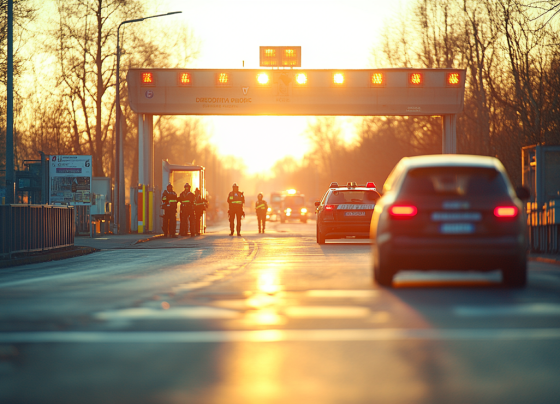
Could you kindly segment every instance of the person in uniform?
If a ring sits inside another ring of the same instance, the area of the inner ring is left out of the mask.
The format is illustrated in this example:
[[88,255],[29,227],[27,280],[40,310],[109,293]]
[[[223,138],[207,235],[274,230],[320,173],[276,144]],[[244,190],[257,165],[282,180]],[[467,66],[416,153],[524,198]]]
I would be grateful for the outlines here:
[[194,208],[195,217],[194,221],[195,225],[195,235],[200,235],[201,233],[202,220],[203,213],[208,207],[208,203],[206,199],[202,197],[200,189],[197,188],[195,191]]
[[229,207],[228,213],[230,225],[230,236],[233,236],[235,219],[237,218],[237,226],[236,228],[238,237],[242,235],[240,234],[241,228],[241,218],[245,216],[243,211],[243,207],[245,200],[243,193],[239,191],[238,185],[235,182],[232,187],[232,192],[229,193],[227,200]]
[[[267,203],[263,198],[263,194],[259,192],[258,197],[258,199],[255,206],[258,223],[259,233],[265,233],[266,217],[268,208],[268,204]],[[261,230],[262,227],[262,232]]]
[[192,237],[196,236],[195,235],[195,216],[194,205],[195,195],[190,191],[191,187],[189,183],[184,184],[184,191],[180,195],[178,199],[180,206],[180,236],[188,236],[189,232],[189,224],[190,226],[190,232]]
[[165,190],[162,195],[162,208],[164,209],[163,224],[162,229],[165,236],[175,237],[176,226],[176,222],[177,198],[177,194],[173,190],[172,184],[170,182]]

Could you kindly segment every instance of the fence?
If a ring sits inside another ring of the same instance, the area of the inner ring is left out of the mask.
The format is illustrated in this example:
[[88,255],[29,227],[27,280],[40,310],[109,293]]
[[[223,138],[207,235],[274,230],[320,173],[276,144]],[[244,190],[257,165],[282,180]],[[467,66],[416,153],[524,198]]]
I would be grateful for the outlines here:
[[560,252],[560,247],[558,241],[560,230],[560,200],[550,200],[539,208],[537,202],[531,202],[527,203],[527,222],[529,230],[529,239],[531,251],[535,252],[554,253]]
[[70,246],[74,244],[75,225],[74,220],[74,208],[70,206],[26,205],[0,205],[0,257],[7,257],[11,259],[11,255],[16,253],[35,252]]

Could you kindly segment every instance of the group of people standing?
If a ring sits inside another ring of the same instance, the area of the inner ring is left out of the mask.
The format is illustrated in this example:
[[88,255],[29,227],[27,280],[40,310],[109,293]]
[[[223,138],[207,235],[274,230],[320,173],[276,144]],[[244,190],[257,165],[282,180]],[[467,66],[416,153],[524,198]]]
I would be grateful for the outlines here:
[[189,236],[189,231],[192,238],[201,234],[201,220],[203,213],[208,207],[208,201],[202,197],[200,190],[196,188],[195,193],[191,193],[191,186],[188,182],[184,186],[184,190],[179,196],[174,192],[171,184],[169,183],[166,190],[162,193],[162,206],[164,210],[163,223],[162,229],[165,236],[176,237],[176,221],[177,205],[180,205],[180,227],[179,234],[182,236]]
[[[202,212],[208,208],[208,201],[202,197],[199,189],[197,188],[194,194],[190,191],[191,187],[189,183],[184,184],[184,191],[178,196],[174,191],[170,182],[162,195],[162,206],[164,210],[163,223],[163,232],[165,236],[175,237],[177,205],[180,205],[180,229],[179,234],[182,236],[188,236],[190,230],[191,238],[200,234]],[[236,230],[237,236],[241,236],[241,220],[246,216],[243,209],[245,202],[244,192],[239,191],[238,185],[234,182],[232,189],[227,198],[227,202],[229,207],[228,214],[230,226],[230,236],[234,236],[234,230]],[[258,225],[259,233],[264,233],[266,224],[266,216],[268,208],[267,202],[263,200],[263,194],[259,193],[255,208],[258,221]]]

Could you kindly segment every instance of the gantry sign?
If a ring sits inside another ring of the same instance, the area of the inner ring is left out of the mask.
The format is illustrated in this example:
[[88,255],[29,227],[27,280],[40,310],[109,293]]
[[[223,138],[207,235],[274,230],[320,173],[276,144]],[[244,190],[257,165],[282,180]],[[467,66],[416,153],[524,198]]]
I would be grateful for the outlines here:
[[292,69],[288,70],[242,69],[229,70],[209,69],[131,69],[127,76],[130,104],[133,111],[143,114],[168,115],[307,115],[312,116],[333,115],[348,116],[399,115],[455,115],[463,110],[465,71],[453,69],[394,69],[372,70],[314,70]]
[[[139,115],[139,182],[153,187],[153,115],[235,115],[382,116],[394,115],[401,116],[442,116],[442,153],[456,153],[456,115],[463,110],[465,86],[465,69],[408,69],[331,70],[262,68],[258,69],[130,69],[127,76],[130,107]],[[290,64],[296,66],[300,63],[300,52],[296,61],[280,59],[277,64]]]

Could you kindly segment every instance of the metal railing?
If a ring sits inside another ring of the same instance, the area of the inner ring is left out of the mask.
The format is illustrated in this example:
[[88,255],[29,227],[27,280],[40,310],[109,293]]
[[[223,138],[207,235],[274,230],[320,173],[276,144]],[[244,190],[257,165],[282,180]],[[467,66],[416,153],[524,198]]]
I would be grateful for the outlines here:
[[0,205],[0,258],[11,258],[12,254],[41,251],[70,246],[74,244],[75,227],[74,216],[74,208],[70,206],[36,205],[24,205]]
[[539,207],[536,202],[527,202],[527,222],[529,230],[529,236],[530,248],[532,252],[552,253],[556,253],[560,252],[560,245],[558,240],[560,235],[560,200],[551,200]]

